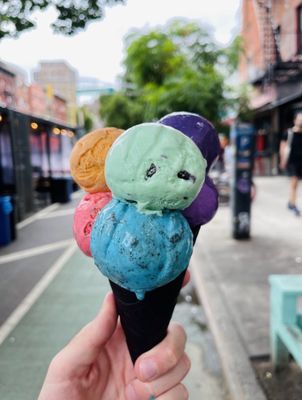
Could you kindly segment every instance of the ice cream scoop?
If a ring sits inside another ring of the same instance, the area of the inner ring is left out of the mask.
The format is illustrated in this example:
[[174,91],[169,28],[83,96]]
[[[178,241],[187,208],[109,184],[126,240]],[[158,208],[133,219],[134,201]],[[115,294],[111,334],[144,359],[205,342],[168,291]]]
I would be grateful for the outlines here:
[[113,143],[123,131],[113,127],[109,127],[107,128],[102,128],[89,133],[84,136],[78,141],[77,141],[72,150],[70,160],[71,174],[78,185],[87,192],[92,193],[110,191],[106,183],[104,175],[104,166],[107,153]]
[[75,239],[78,245],[82,252],[88,256],[91,256],[90,245],[90,236],[93,225],[97,215],[104,206],[111,201],[112,197],[111,192],[104,192],[102,193],[98,193],[86,194],[82,199],[76,208],[74,213],[73,226],[73,231]]
[[187,209],[182,210],[182,213],[188,221],[191,228],[206,224],[214,217],[218,208],[218,192],[212,180],[207,175],[204,183],[198,195]]
[[197,114],[186,112],[176,112],[169,114],[160,119],[159,123],[175,128],[193,140],[200,150],[207,161],[207,172],[220,152],[220,144],[218,135],[213,125],[205,118]]
[[199,192],[205,178],[206,162],[198,148],[192,140],[176,129],[157,123],[144,123],[133,127],[124,132],[114,143],[107,155],[105,166],[105,175],[107,183],[114,196],[119,199],[135,203],[140,211],[147,213],[160,213],[165,209],[183,209],[189,206]]
[[138,299],[143,299],[146,291],[151,291],[172,281],[183,271],[187,268],[193,247],[192,234],[187,222],[180,211],[166,211],[160,216],[156,214],[145,214],[138,212],[136,206],[114,199],[97,215],[92,229],[90,241],[90,247],[96,265],[103,274],[116,284],[136,294]]

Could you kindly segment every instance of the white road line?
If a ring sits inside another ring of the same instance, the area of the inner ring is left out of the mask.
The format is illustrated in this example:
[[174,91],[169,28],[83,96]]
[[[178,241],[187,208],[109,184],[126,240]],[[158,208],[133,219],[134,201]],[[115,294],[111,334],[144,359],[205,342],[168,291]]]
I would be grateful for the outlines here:
[[60,271],[68,260],[73,254],[77,247],[74,243],[69,246],[45,274],[24,299],[3,324],[0,328],[0,346],[6,338],[30,309],[33,305],[38,299],[51,282]]
[[24,250],[19,251],[11,254],[5,255],[0,257],[0,265],[3,264],[21,259],[23,258],[30,257],[45,253],[51,251],[60,249],[65,247],[69,245],[75,241],[72,239],[67,239],[69,240],[64,240],[44,245]]
[[54,203],[38,212],[35,214],[22,221],[17,224],[17,229],[21,229],[26,226],[33,222],[37,219],[41,217],[46,215],[54,210],[59,207],[59,203]]
[[38,219],[54,218],[57,217],[65,216],[73,214],[75,210],[75,208],[70,209],[60,210],[53,212],[49,213],[46,215],[42,215],[38,216]]

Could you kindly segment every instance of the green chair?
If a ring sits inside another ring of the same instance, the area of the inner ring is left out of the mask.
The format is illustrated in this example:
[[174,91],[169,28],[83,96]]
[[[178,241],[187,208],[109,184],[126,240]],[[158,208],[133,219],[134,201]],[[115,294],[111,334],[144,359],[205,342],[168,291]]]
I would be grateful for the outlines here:
[[302,297],[302,275],[271,275],[269,278],[271,289],[270,305],[271,304],[270,324],[271,342],[271,352],[273,364],[277,367],[288,365],[290,355],[294,358],[298,365],[302,368],[302,316],[298,311],[298,299]]

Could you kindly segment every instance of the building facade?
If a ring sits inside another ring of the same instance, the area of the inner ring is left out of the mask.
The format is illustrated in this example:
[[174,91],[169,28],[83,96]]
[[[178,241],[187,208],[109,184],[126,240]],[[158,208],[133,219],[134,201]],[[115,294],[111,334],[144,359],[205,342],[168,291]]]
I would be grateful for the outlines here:
[[11,107],[15,107],[16,105],[16,77],[15,73],[10,70],[4,63],[0,62],[0,105],[5,106]]
[[63,122],[67,122],[68,120],[67,109],[67,105],[66,100],[58,95],[54,95],[52,105],[52,115],[55,115],[57,120]]
[[70,179],[69,157],[75,140],[76,130],[71,127],[53,120],[40,118],[35,115],[25,114],[10,108],[0,106],[0,195],[11,195],[14,207],[14,217],[16,221],[21,221],[29,215],[53,201],[54,189],[54,183],[61,179]]
[[241,82],[252,84],[251,106],[255,112],[255,124],[258,131],[257,141],[259,144],[258,155],[263,156],[265,162],[267,173],[278,171],[278,153],[279,143],[283,133],[292,124],[295,113],[302,109],[302,0],[242,0],[242,26],[241,33],[243,40],[244,51],[241,56],[239,68]]
[[51,115],[50,108],[48,104],[47,105],[47,100],[45,92],[45,89],[41,86],[35,83],[32,83],[28,88],[28,99],[29,113],[42,117],[42,116],[46,117],[50,117]]
[[62,97],[67,100],[67,115],[68,123],[72,125],[76,125],[76,120],[77,100],[76,96],[77,72],[64,61],[41,61],[38,70],[34,72],[34,81],[46,89],[48,97],[51,98],[55,95]]
[[14,219],[20,221],[35,211],[53,200],[54,192],[54,182],[58,179],[70,179],[69,162],[69,157],[75,138],[76,129],[67,123],[67,109],[66,100],[60,96],[54,94],[50,97],[45,88],[37,83],[27,84],[18,68],[0,62],[0,195],[10,195],[13,201]]

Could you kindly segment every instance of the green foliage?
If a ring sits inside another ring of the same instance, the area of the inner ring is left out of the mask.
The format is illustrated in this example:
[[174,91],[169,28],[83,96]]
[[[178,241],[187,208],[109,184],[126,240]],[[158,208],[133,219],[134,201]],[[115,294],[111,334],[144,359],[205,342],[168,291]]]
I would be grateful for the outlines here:
[[79,107],[77,110],[77,122],[78,126],[80,126],[84,128],[85,133],[89,133],[93,128],[94,122],[93,123],[93,118],[90,111],[88,109],[86,105]]
[[141,87],[149,83],[154,83],[158,85],[163,84],[166,76],[175,73],[181,65],[183,61],[183,57],[178,52],[178,48],[168,36],[167,34],[160,32],[153,31],[148,34],[139,37],[130,44],[127,50],[127,56],[125,62],[127,80],[132,82],[139,87]]
[[242,37],[238,36],[236,37],[235,37],[231,44],[223,51],[224,56],[226,57],[228,69],[232,72],[234,71],[238,68],[240,56],[244,51]]
[[238,96],[236,100],[237,112],[237,118],[242,121],[246,122],[250,122],[253,121],[254,115],[254,110],[251,109],[250,104],[250,99],[251,95],[250,93],[251,89],[252,88],[246,85],[242,85],[241,87],[240,85]]
[[226,109],[230,104],[231,100],[226,100],[228,88],[225,82],[225,70],[229,74],[230,66],[236,63],[236,46],[232,44],[232,49],[221,48],[215,43],[210,34],[195,22],[186,21],[178,19],[166,26],[143,33],[131,33],[126,40],[125,74],[122,78],[124,87],[119,93],[101,97],[101,116],[105,123],[111,125],[122,128],[127,128],[135,124],[147,121],[155,121],[167,114],[174,111],[186,111],[198,113],[209,119],[214,123],[218,122],[224,114]]
[[7,37],[16,37],[21,32],[35,27],[35,23],[31,18],[32,13],[37,10],[44,10],[52,5],[58,12],[58,16],[52,26],[55,32],[71,35],[85,28],[90,21],[99,20],[104,16],[104,7],[120,3],[124,3],[126,0],[78,0],[76,1],[68,0],[0,0],[0,39]]
[[88,133],[93,129],[93,119],[91,115],[87,109],[85,107],[84,109],[84,128],[87,134]]
[[219,110],[224,101],[223,90],[223,78],[213,70],[206,72],[208,73],[201,74],[191,69],[187,68],[177,79],[166,82],[162,87],[148,87],[145,92],[146,104],[148,104],[148,109],[145,111],[147,120],[156,120],[168,113],[176,111],[186,111],[201,114],[205,117],[216,122],[219,118]]
[[122,129],[126,129],[132,126],[143,122],[142,117],[144,113],[144,108],[143,103],[141,103],[139,99],[134,100],[128,96],[123,93],[119,92],[111,95],[107,95],[101,96],[100,101],[100,115],[104,122],[106,126],[113,126]]

